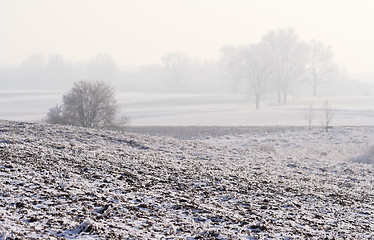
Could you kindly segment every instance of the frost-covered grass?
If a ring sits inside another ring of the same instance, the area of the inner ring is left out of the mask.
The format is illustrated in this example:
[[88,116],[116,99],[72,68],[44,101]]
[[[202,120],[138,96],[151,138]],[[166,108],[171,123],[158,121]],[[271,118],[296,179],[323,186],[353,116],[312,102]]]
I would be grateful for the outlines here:
[[0,121],[0,238],[7,239],[262,239],[266,238],[285,239],[305,238],[320,239],[373,239],[374,205],[374,165],[351,161],[352,158],[365,153],[373,140],[374,127],[337,127],[326,133],[319,129],[308,130],[304,128],[263,128],[235,131],[234,127],[222,134],[219,128],[207,128],[202,136],[194,136],[184,140],[167,137],[93,130],[88,129],[6,121]]
[[372,146],[369,148],[363,153],[357,156],[352,158],[352,162],[353,161],[361,163],[374,164],[374,146]]

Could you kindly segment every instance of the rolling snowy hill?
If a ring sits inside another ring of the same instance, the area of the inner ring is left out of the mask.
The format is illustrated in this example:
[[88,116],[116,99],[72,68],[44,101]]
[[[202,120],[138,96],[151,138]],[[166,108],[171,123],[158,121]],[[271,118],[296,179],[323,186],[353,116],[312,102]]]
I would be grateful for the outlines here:
[[[323,132],[319,129],[267,127],[257,128],[200,128],[200,134],[188,135],[180,129],[179,139],[163,136],[153,136],[134,133],[124,133],[32,123],[0,121],[0,239],[262,239],[266,238],[285,239],[305,238],[312,239],[369,239],[374,237],[374,171],[373,164],[362,163],[371,161],[370,147],[374,142],[374,127],[337,127],[328,132]],[[173,134],[178,136],[177,127]]]

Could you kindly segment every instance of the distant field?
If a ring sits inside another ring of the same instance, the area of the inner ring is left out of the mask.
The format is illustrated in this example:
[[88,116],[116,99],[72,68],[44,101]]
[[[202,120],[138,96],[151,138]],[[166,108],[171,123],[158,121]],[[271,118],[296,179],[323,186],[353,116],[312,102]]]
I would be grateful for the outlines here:
[[49,109],[55,106],[61,102],[63,93],[61,92],[35,91],[31,92],[27,91],[8,91],[6,92],[0,92],[0,117],[1,119],[21,121],[30,121],[34,122],[39,121],[46,116]]
[[[326,100],[330,103],[335,112],[335,116],[332,125],[374,125],[374,97],[349,97],[307,98],[301,97],[290,100],[287,105],[279,105],[272,101],[266,100],[261,103],[261,108],[256,110],[252,100],[243,95],[217,94],[156,94],[134,93],[117,93],[117,99],[123,113],[131,118],[131,126],[304,126],[308,123],[303,117],[308,107],[312,104],[315,114],[313,126],[321,126],[321,107]],[[61,103],[63,92],[0,92],[0,119],[37,122],[44,118],[50,108]]]

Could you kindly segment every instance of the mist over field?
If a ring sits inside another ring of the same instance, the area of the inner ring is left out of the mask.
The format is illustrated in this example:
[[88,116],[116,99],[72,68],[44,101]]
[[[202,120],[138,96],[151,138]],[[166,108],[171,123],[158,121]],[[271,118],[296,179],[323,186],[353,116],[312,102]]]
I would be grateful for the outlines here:
[[42,121],[48,110],[62,103],[62,96],[80,80],[103,81],[115,89],[121,112],[131,118],[131,125],[302,125],[302,109],[314,108],[317,112],[327,100],[336,111],[335,125],[368,125],[373,109],[370,103],[374,94],[374,71],[371,64],[373,35],[370,24],[371,13],[367,10],[373,5],[369,0],[358,3],[339,3],[337,9],[335,1],[307,3],[291,0],[281,3],[275,1],[265,4],[252,1],[239,1],[235,3],[206,1],[175,1],[163,0],[157,3],[145,0],[138,3],[126,3],[119,1],[104,3],[95,0],[89,3],[69,1],[63,2],[38,0],[33,3],[0,2],[0,26],[3,36],[0,40],[0,106],[0,118],[9,120]]
[[164,64],[126,68],[118,66],[109,54],[100,54],[88,61],[75,63],[65,60],[62,56],[52,55],[48,56],[40,55],[29,56],[21,65],[1,67],[0,76],[3,84],[0,93],[0,115],[1,119],[38,122],[45,121],[48,110],[61,104],[64,96],[78,80],[102,80],[114,88],[120,112],[131,119],[130,125],[199,125],[206,126],[211,125],[230,126],[297,125],[308,125],[304,115],[310,107],[314,113],[313,125],[321,125],[321,111],[325,102],[329,102],[336,113],[333,121],[333,125],[372,125],[374,86],[371,82],[371,74],[347,74],[336,68],[326,71],[326,76],[313,80],[310,65],[306,60],[297,76],[277,82],[284,75],[277,75],[275,70],[277,65],[272,61],[267,64],[270,75],[263,79],[256,79],[247,68],[257,63],[246,63],[245,49],[230,46],[230,55],[223,47],[221,59],[217,61],[205,61],[193,59],[182,53],[171,53],[163,57]]
[[[255,109],[253,102],[246,95],[228,94],[177,94],[143,93],[117,93],[117,99],[122,113],[130,117],[130,126],[251,126],[308,126],[308,120],[304,117],[311,105],[316,116],[312,119],[312,126],[322,127],[321,115],[324,102],[329,101],[334,108],[335,115],[331,125],[338,126],[369,126],[373,124],[374,111],[373,107],[374,97],[364,96],[322,97],[318,98],[308,97],[301,97],[283,106],[278,105],[274,100],[265,100],[262,109]],[[0,93],[0,115],[2,119],[22,121],[41,122],[45,120],[48,110],[57,105],[61,104],[63,92],[10,92]]]
[[[307,3],[291,0],[281,3],[274,1],[265,4],[253,1],[223,2],[175,1],[163,0],[157,3],[147,0],[135,3],[126,3],[114,0],[108,3],[93,1],[89,3],[70,1],[65,2],[38,0],[33,3],[0,2],[0,26],[3,36],[0,40],[0,105],[0,118],[10,120],[41,121],[49,109],[61,104],[62,96],[81,80],[103,81],[113,87],[117,93],[121,112],[132,118],[131,125],[298,125],[303,124],[294,109],[309,108],[311,104],[318,111],[326,100],[337,110],[335,124],[344,125],[369,124],[367,116],[371,114],[371,98],[374,94],[374,72],[372,68],[373,36],[370,26],[372,15],[368,10],[372,7],[371,1],[363,1],[359,4],[321,1]],[[290,117],[273,121],[279,111]],[[344,112],[353,116],[350,122]],[[356,119],[362,113],[363,121]],[[261,111],[253,111],[253,106]]]
[[249,239],[374,239],[374,58],[373,2],[369,0],[352,1],[248,0],[141,0],[133,1],[111,0],[34,0],[0,1],[0,240],[37,239]]

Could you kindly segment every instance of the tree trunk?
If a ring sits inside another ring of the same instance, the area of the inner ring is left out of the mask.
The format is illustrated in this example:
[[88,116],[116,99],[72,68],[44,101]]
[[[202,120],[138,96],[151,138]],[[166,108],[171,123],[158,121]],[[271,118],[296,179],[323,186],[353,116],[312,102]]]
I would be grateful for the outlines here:
[[313,86],[312,84],[313,88],[313,96],[316,97],[317,95],[317,86],[318,84],[317,79],[315,76],[313,79]]
[[283,89],[283,103],[286,104],[287,104],[287,89],[285,86]]
[[280,80],[279,78],[277,87],[278,89],[278,104],[281,104],[281,85]]
[[312,86],[313,90],[313,96],[316,97],[317,93],[317,76],[316,78],[315,74],[313,74]]
[[256,103],[256,109],[259,109],[260,97],[261,96],[256,95],[256,101],[255,99]]

